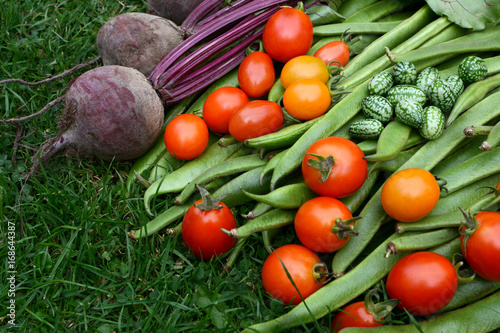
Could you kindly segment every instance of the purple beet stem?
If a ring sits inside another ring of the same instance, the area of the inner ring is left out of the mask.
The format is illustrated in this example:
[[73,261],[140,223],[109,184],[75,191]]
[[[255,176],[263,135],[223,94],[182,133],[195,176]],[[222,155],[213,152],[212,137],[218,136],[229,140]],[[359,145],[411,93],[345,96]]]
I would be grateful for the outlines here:
[[[214,82],[239,64],[243,59],[240,49],[234,52],[229,52],[219,59],[214,60],[216,64],[210,63],[195,72],[200,75],[192,80],[188,79],[194,75],[189,75],[190,71],[200,64],[208,60],[212,55],[216,54],[232,43],[253,31],[255,32],[273,13],[279,9],[279,5],[294,5],[298,0],[254,0],[250,2],[246,0],[241,0],[212,14],[214,20],[206,21],[200,13],[193,14],[195,20],[203,20],[207,22],[199,26],[199,30],[164,57],[151,73],[149,77],[155,89],[159,90],[166,104],[172,103],[200,90]],[[204,46],[194,52],[187,57],[197,60],[194,65],[185,60],[176,62],[181,58],[191,49],[211,36],[224,28],[228,29],[235,23],[245,18],[248,17],[234,28],[230,29],[222,34],[217,39],[219,43],[208,42],[211,46],[209,53]],[[212,11],[217,2],[222,4],[224,0],[205,0],[199,7],[206,5],[207,12]],[[246,47],[255,41],[256,35],[254,34],[242,42]],[[253,18],[254,13],[260,12],[271,7],[271,9]],[[183,81],[177,86],[173,85],[180,80]],[[182,68],[189,64],[189,69]],[[174,76],[176,81],[171,83]],[[195,11],[200,10],[196,7]],[[165,89],[167,85],[169,89]]]

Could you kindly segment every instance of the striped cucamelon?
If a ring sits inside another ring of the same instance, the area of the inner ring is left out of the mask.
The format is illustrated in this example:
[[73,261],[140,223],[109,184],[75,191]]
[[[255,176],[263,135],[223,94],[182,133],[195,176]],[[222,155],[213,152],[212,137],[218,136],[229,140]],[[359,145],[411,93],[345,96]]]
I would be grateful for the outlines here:
[[393,77],[395,85],[407,84],[409,85],[414,84],[417,77],[417,71],[415,65],[412,63],[404,61],[398,63],[393,67],[392,72]]
[[439,79],[439,72],[437,68],[433,67],[427,67],[419,73],[416,80],[415,85],[419,88],[425,93],[428,98],[429,96],[429,90],[432,85],[435,81],[435,80]]
[[457,75],[451,75],[451,76],[447,78],[445,82],[450,88],[454,96],[455,101],[459,96],[460,96],[464,89],[464,83],[462,79]]
[[353,137],[363,139],[375,139],[379,137],[384,127],[382,123],[375,119],[362,119],[352,123],[349,127],[349,132]]
[[429,106],[423,109],[423,120],[422,125],[419,129],[420,135],[426,139],[432,140],[438,138],[442,133],[444,129],[445,122],[445,118],[442,111],[437,107],[433,106]]
[[421,104],[415,101],[411,100],[402,100],[396,105],[395,110],[396,117],[400,122],[412,127],[417,128],[421,127],[423,123],[423,108]]
[[363,113],[367,118],[372,118],[377,120],[383,123],[387,123],[389,121],[393,118],[393,109],[391,103],[385,98],[379,95],[372,95],[365,97],[362,101],[361,105]]
[[383,71],[374,76],[370,81],[368,85],[368,90],[371,95],[385,95],[393,85],[393,77],[391,73]]
[[450,87],[442,80],[438,78],[431,87],[429,92],[430,92],[429,96],[430,104],[439,108],[443,112],[449,112],[452,108],[455,102],[454,94]]
[[482,58],[475,56],[467,56],[459,65],[458,70],[458,74],[463,81],[468,83],[475,82],[481,80],[485,78],[487,74],[487,67],[485,62]]
[[387,100],[395,107],[397,104],[403,100],[409,100],[417,102],[422,106],[426,103],[427,98],[424,92],[419,88],[415,86],[409,85],[399,85],[391,88],[388,92],[386,96]]

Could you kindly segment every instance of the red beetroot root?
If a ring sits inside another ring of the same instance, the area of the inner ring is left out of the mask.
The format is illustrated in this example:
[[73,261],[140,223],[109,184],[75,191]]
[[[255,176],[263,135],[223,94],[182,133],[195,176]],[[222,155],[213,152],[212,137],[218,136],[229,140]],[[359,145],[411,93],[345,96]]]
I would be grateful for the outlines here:
[[145,76],[135,69],[119,66],[102,66],[89,71],[77,78],[68,90],[65,96],[65,105],[63,115],[58,126],[62,133],[59,137],[55,139],[41,159],[42,164],[55,154],[65,148],[75,147],[77,152],[94,156],[107,161],[133,159],[145,153],[155,142],[162,131],[164,116],[163,104],[155,91]]
[[148,76],[157,64],[174,48],[184,40],[184,33],[176,24],[164,18],[154,15],[142,13],[125,13],[112,18],[103,25],[99,31],[96,39],[98,51],[103,61],[104,65],[117,65],[134,68],[138,70],[146,76]]
[[172,21],[179,26],[182,24],[185,19],[197,6],[203,2],[203,0],[182,0],[178,1],[166,0],[147,0],[148,9],[148,13],[160,16]]

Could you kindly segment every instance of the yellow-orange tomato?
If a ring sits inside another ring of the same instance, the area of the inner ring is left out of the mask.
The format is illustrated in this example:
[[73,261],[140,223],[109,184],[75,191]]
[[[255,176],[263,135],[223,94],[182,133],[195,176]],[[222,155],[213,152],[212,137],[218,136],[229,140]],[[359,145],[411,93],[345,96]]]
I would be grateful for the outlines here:
[[386,213],[395,220],[403,222],[413,222],[421,219],[430,213],[437,203],[440,196],[440,187],[435,178],[429,171],[417,168],[409,168],[398,172],[389,177],[382,187],[381,196],[381,203]]
[[307,78],[312,79],[316,79],[326,84],[330,77],[329,71],[325,63],[320,59],[316,57],[307,55],[303,55],[291,59],[284,65],[280,76],[281,82],[284,88],[287,88],[289,85],[298,80]]
[[314,79],[302,79],[294,82],[286,88],[283,97],[283,103],[287,112],[292,116],[300,120],[307,120],[315,118],[325,113],[329,108],[331,101],[330,93],[326,85],[321,81]]

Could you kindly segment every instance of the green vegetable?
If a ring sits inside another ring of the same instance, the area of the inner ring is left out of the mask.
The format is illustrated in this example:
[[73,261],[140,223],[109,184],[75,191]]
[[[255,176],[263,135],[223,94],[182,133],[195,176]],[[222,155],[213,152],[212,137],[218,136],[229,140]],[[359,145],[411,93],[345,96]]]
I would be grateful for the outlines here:
[[423,109],[421,104],[417,101],[408,99],[403,99],[396,104],[395,111],[396,119],[400,121],[401,123],[405,124],[414,128],[419,128],[423,125],[424,115]]
[[377,143],[377,152],[374,154],[365,156],[364,159],[371,162],[381,161],[385,161],[390,160],[399,154],[399,153],[405,146],[409,138],[412,131],[411,127],[397,120],[394,120],[386,125],[386,126],[382,132]]
[[430,88],[429,93],[429,98],[431,105],[438,107],[442,112],[449,112],[452,108],[455,102],[454,93],[450,87],[445,82],[440,79],[437,79]]
[[355,138],[368,139],[375,139],[379,137],[382,132],[384,128],[383,124],[379,120],[375,119],[363,119],[355,122],[350,125],[349,130],[351,136]]
[[404,100],[411,100],[416,102],[423,106],[428,98],[423,91],[419,88],[415,86],[409,85],[399,85],[391,88],[388,92],[386,96],[387,100],[391,103],[394,108],[397,104]]
[[243,190],[241,191],[251,199],[271,206],[276,208],[291,209],[299,208],[303,203],[317,196],[303,181],[302,182],[294,183],[282,186],[266,194],[261,195],[252,193],[248,191]]
[[273,229],[278,228],[289,225],[293,223],[295,218],[296,210],[281,209],[277,208],[265,213],[251,220],[249,220],[243,225],[235,229],[229,230],[222,229],[223,232],[232,237],[237,239],[241,238],[245,238],[253,234],[261,231]]
[[423,111],[423,119],[421,127],[419,129],[421,136],[427,139],[432,140],[438,138],[442,133],[444,129],[445,122],[445,118],[442,112],[438,107],[432,106],[427,106]]
[[[393,115],[393,109],[391,103],[385,98],[379,95],[370,95],[363,99],[361,106],[364,115],[368,118],[372,118],[378,120],[379,122],[386,123],[392,119]],[[373,79],[370,82],[371,85],[373,83]],[[386,71],[381,73],[387,73]]]
[[385,95],[392,87],[394,83],[393,77],[391,73],[386,71],[382,71],[374,76],[370,81],[368,85],[368,89],[370,94],[373,95]]
[[474,30],[480,30],[496,25],[500,17],[500,8],[497,6],[489,6],[484,4],[484,3],[473,0],[463,0],[452,2],[441,0],[427,0],[426,2],[435,13],[439,15],[443,15],[449,18],[451,21],[464,28],[471,28]]
[[412,63],[403,61],[396,63],[392,69],[392,73],[395,85],[402,85],[400,84],[410,85],[414,84],[417,77],[417,71],[415,65]]
[[464,89],[464,83],[462,79],[457,75],[452,75],[447,78],[445,82],[450,88],[453,93],[453,96],[455,100],[461,95]]
[[469,56],[462,61],[458,67],[458,74],[460,78],[464,81],[469,83],[476,82],[485,78],[488,72],[485,61],[483,59],[476,56]]
[[429,92],[430,88],[435,81],[439,78],[439,71],[434,67],[427,67],[419,73],[416,80],[415,85],[419,88],[425,93],[428,98],[429,96]]
[[400,251],[409,251],[424,250],[447,243],[454,239],[459,237],[459,232],[457,228],[444,228],[436,231],[431,231],[418,234],[400,237],[386,244],[386,250],[387,248],[386,256],[397,254]]

